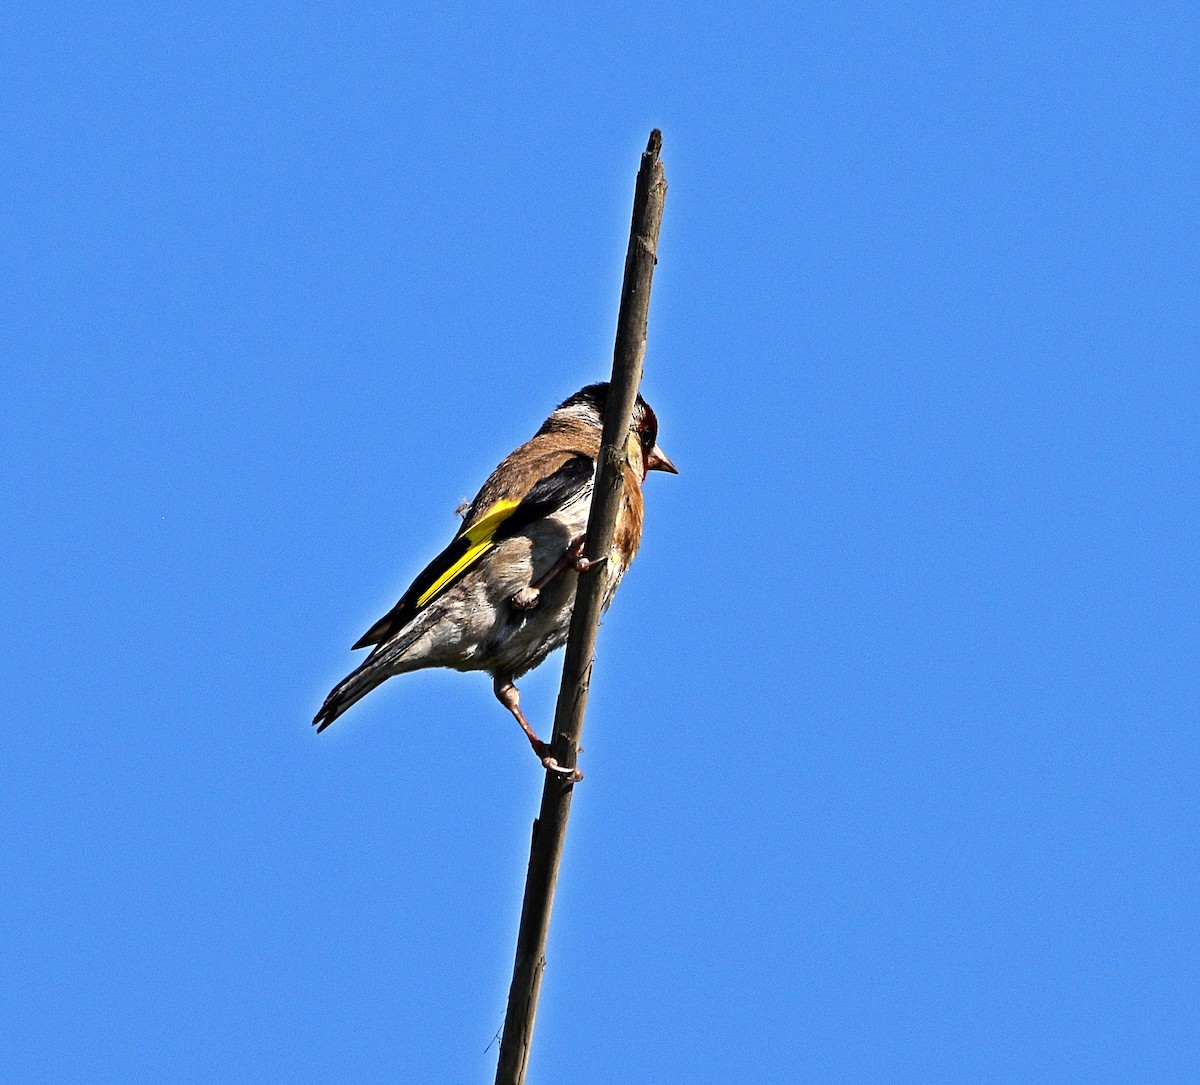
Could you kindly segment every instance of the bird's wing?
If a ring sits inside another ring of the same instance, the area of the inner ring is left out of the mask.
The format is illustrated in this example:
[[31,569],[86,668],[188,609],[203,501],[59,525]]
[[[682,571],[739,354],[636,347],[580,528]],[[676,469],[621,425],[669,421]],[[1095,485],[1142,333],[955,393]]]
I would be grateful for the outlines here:
[[[519,500],[500,498],[476,513],[474,507],[452,542],[420,573],[392,610],[382,617],[353,645],[354,650],[383,643],[413,620],[423,609],[457,583],[498,543],[519,533],[531,524],[556,512],[592,484],[596,462],[587,455],[577,453],[562,459],[557,468],[539,479]],[[489,492],[486,485],[481,494]]]

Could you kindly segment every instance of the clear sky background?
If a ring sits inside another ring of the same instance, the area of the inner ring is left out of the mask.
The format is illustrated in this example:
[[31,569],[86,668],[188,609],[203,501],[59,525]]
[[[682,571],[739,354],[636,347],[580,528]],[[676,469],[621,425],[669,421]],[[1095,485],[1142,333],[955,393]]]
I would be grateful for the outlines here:
[[[645,545],[603,627],[530,1082],[1193,1082],[1200,1079],[1198,644],[1200,23],[1194,5],[844,5],[605,5],[563,13],[549,5],[398,14],[394,5],[7,5],[0,37],[3,215],[0,654],[5,694],[0,772],[0,1077],[7,1082],[491,1082],[541,770],[484,676],[434,672],[394,679],[317,738],[308,723],[329,687],[354,664],[351,644],[455,531],[454,509],[563,397],[608,373],[635,168],[651,127],[663,128],[668,191],[644,386],[680,475],[650,477]],[[557,655],[522,684],[531,718],[548,730],[561,665]]]

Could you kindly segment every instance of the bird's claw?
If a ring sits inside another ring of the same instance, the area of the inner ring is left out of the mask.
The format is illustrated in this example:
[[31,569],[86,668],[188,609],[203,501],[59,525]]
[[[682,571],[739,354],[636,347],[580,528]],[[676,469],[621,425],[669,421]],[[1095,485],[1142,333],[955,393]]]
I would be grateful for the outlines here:
[[566,556],[566,561],[576,573],[584,573],[608,560],[608,555],[593,559],[589,559],[583,556],[586,539],[585,535],[578,535],[569,545]]
[[590,559],[580,556],[571,558],[571,564],[573,569],[578,573],[585,573],[594,568],[608,561],[608,555],[594,559]]
[[577,782],[583,779],[583,773],[581,769],[561,766],[551,752],[551,745],[535,737],[531,742],[535,753],[546,770],[562,776],[569,782]]
[[551,756],[546,756],[541,759],[542,766],[550,771],[558,774],[564,777],[568,782],[580,782],[584,777],[584,773],[578,768],[569,768],[559,765],[556,759]]

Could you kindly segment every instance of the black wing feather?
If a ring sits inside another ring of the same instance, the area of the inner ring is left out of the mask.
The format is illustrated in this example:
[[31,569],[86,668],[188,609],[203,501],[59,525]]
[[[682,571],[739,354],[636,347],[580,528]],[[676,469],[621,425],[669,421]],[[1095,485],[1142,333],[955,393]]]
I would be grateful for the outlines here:
[[[499,526],[492,537],[493,543],[515,536],[531,524],[550,515],[567,504],[592,480],[595,464],[593,459],[583,454],[576,454],[562,464],[558,469],[535,484],[512,512]],[[463,557],[473,544],[466,534],[475,517],[469,515],[451,543],[425,567],[393,608],[376,622],[352,647],[358,649],[382,643],[413,620],[423,608],[418,602],[428,589]],[[473,567],[473,563],[462,570],[461,576]]]
[[515,510],[499,527],[494,537],[499,540],[517,535],[535,521],[549,516],[569,503],[592,480],[595,464],[592,458],[583,454],[576,454],[566,461],[554,472],[538,481],[527,493]]

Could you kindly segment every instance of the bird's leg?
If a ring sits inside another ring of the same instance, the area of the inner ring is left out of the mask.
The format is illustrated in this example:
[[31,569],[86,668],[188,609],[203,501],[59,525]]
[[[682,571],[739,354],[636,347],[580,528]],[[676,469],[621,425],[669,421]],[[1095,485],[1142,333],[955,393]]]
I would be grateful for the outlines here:
[[541,590],[564,570],[569,567],[578,573],[584,573],[608,560],[607,557],[588,559],[582,556],[586,536],[581,534],[575,538],[555,563],[533,584],[516,592],[512,598],[513,605],[520,609],[532,609],[539,604]]
[[529,741],[534,752],[546,769],[564,776],[576,783],[583,778],[583,773],[578,769],[560,767],[552,755],[550,746],[538,738],[520,708],[518,691],[511,679],[497,674],[494,678],[494,694],[503,706],[507,708],[516,720]]
[[570,560],[568,553],[564,553],[560,558],[556,560],[544,574],[532,584],[517,591],[512,597],[511,601],[514,606],[522,610],[534,609],[540,601],[540,593],[543,588],[566,568]]

